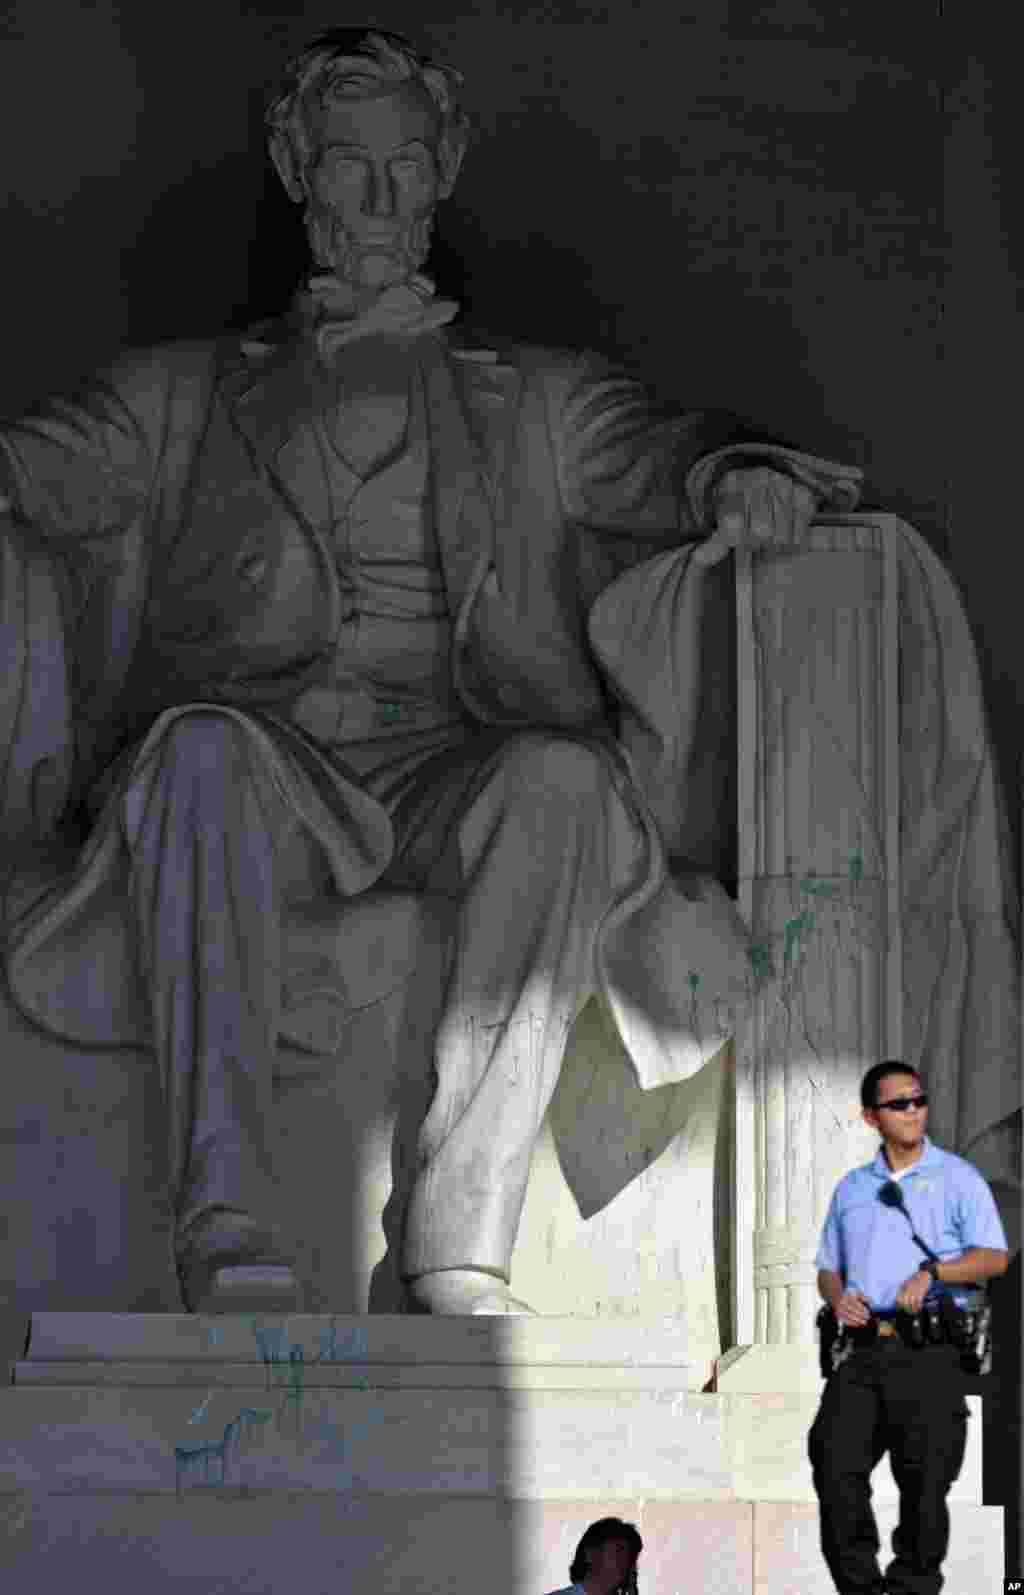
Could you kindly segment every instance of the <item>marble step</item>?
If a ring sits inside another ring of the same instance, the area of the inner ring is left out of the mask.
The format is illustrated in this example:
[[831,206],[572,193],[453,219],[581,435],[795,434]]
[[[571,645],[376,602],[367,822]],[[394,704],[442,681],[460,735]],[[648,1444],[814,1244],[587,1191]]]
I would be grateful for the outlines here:
[[12,1365],[15,1385],[185,1385],[207,1383],[213,1369],[224,1383],[251,1385],[269,1367],[302,1365],[306,1389],[371,1383],[380,1388],[587,1389],[597,1383],[611,1387],[659,1389],[667,1383],[699,1390],[704,1368],[687,1360],[685,1323],[677,1318],[641,1323],[561,1318],[435,1318],[425,1315],[235,1315],[215,1316],[73,1313],[33,1314],[25,1358]]
[[[700,1393],[686,1387],[686,1367],[671,1363],[674,1331],[571,1320],[478,1321],[396,1317],[260,1319],[41,1313],[33,1318],[27,1356],[14,1367],[12,1387],[0,1395],[0,1488],[105,1489],[184,1493],[218,1482],[231,1489],[345,1491],[355,1486],[382,1493],[489,1496],[555,1500],[598,1493],[639,1495],[651,1500],[815,1501],[805,1440],[818,1403],[814,1391]],[[981,1504],[980,1421],[974,1413],[965,1464],[950,1499]],[[879,1499],[896,1494],[887,1459],[872,1480]]]
[[[572,1552],[586,1523],[611,1513],[636,1523],[645,1540],[640,1587],[656,1595],[698,1589],[705,1595],[830,1595],[805,1451],[818,1393],[795,1366],[793,1389],[703,1392],[690,1386],[682,1325],[543,1319],[489,1321],[394,1317],[195,1318],[170,1315],[42,1314],[33,1317],[26,1352],[0,1396],[0,1588],[64,1593],[69,1587],[287,1595],[331,1595],[363,1588],[409,1595],[535,1594],[564,1585]],[[972,1451],[950,1498],[952,1537],[944,1574],[950,1591],[1000,1588],[1005,1513],[980,1503],[980,1424],[972,1423]],[[873,1480],[884,1567],[897,1510],[885,1463]]]
[[[342,1496],[312,1492],[227,1492],[214,1489],[182,1498],[138,1492],[0,1493],[0,1589],[43,1595],[64,1595],[71,1589],[173,1595],[356,1595],[363,1590],[395,1595],[534,1595],[565,1586],[570,1558],[587,1523],[613,1513],[637,1525],[644,1542],[638,1580],[645,1595],[835,1595],[820,1551],[817,1509],[807,1504],[716,1502],[662,1503],[636,1497],[598,1495],[557,1502],[473,1499],[458,1495],[395,1496],[358,1492]],[[949,1595],[982,1595],[1003,1589],[1003,1510],[954,1502],[949,1550],[943,1569]],[[875,1506],[885,1568],[897,1511],[895,1502]]]

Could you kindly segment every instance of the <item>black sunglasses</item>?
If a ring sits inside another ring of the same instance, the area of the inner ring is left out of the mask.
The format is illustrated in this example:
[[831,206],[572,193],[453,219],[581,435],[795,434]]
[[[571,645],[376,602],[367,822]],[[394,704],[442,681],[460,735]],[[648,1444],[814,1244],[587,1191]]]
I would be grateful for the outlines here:
[[905,1111],[911,1107],[922,1108],[928,1104],[928,1096],[925,1092],[914,1096],[899,1097],[883,1102],[876,1102],[875,1107],[877,1112],[884,1109],[896,1111]]

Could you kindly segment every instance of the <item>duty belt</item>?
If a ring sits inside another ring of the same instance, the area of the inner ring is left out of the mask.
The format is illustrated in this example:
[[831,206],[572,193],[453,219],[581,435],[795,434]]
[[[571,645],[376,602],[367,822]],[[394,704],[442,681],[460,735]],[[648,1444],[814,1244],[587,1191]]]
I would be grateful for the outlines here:
[[946,1299],[938,1303],[927,1303],[924,1311],[916,1314],[901,1312],[873,1313],[867,1325],[857,1328],[840,1324],[829,1307],[822,1308],[817,1320],[820,1337],[820,1360],[822,1377],[827,1378],[857,1350],[867,1349],[879,1342],[900,1344],[915,1350],[935,1345],[952,1345],[959,1351],[962,1370],[972,1376],[990,1372],[992,1360],[991,1306],[986,1293],[981,1293],[980,1299],[961,1310]]
[[[896,1312],[883,1312],[872,1311],[871,1320],[866,1327],[867,1333],[862,1336],[862,1343],[872,1344],[876,1338],[894,1338],[902,1341],[905,1337],[898,1322]],[[858,1331],[854,1329],[849,1331],[856,1345],[861,1343],[858,1339]],[[903,1314],[903,1318],[906,1322],[909,1315]]]

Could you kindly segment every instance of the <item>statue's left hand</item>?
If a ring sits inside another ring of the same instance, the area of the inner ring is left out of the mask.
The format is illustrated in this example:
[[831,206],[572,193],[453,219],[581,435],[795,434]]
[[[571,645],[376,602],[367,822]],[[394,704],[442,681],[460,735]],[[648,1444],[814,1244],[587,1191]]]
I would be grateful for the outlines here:
[[774,469],[763,467],[748,468],[725,473],[716,489],[713,504],[715,530],[695,551],[694,558],[699,565],[707,567],[716,564],[733,549],[762,550],[770,546],[794,546],[802,542],[818,509],[818,497],[811,488]]

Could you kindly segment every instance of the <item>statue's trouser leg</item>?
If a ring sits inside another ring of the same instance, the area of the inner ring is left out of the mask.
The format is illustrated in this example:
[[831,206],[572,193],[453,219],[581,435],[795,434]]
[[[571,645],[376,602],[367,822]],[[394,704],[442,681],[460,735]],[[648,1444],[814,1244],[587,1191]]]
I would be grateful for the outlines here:
[[285,806],[247,748],[244,734],[227,716],[196,710],[175,721],[134,776],[122,799],[123,822],[132,857],[132,895],[142,963],[150,993],[154,1038],[169,1125],[171,1178],[176,1196],[178,1234],[215,1207],[239,1209],[269,1227],[273,1214],[267,1141],[271,1121],[273,1069],[280,999],[280,915],[275,893],[275,850],[288,820]]
[[507,1280],[535,1141],[554,1090],[571,1024],[594,989],[594,937],[606,908],[636,877],[644,839],[615,790],[605,757],[584,743],[531,733],[512,737],[489,765],[457,827],[463,878],[457,947],[435,1048],[438,1087],[419,1139],[420,1167],[408,1211],[402,1270],[407,1279],[448,1267],[487,1269]]

